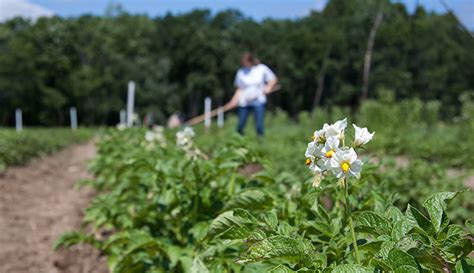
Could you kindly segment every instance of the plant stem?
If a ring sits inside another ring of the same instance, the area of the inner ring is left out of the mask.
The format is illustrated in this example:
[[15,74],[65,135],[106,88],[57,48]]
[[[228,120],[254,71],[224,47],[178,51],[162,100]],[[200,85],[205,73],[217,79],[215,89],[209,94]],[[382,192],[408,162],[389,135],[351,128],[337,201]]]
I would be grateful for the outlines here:
[[355,256],[357,263],[360,264],[360,260],[358,251],[357,242],[353,225],[351,214],[351,210],[349,200],[348,187],[347,178],[344,178],[344,190],[346,206],[346,216],[348,220],[352,237],[353,244]]
[[235,176],[235,172],[233,172],[228,188],[228,192],[229,196],[232,196],[234,194],[235,188],[235,181],[236,177]]

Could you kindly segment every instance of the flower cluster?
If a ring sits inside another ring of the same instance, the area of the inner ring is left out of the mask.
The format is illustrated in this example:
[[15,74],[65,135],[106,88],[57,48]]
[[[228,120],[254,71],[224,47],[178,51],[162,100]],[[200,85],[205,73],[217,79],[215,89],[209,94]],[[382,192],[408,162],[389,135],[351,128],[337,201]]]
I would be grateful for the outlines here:
[[191,158],[195,159],[200,158],[204,159],[208,159],[206,155],[197,148],[194,144],[193,139],[195,135],[194,131],[191,127],[187,127],[182,130],[177,132],[176,135],[176,143],[178,147],[179,148],[186,152],[186,155]]
[[315,131],[312,138],[313,140],[308,145],[305,153],[306,159],[306,164],[315,174],[313,182],[313,186],[318,187],[323,177],[328,174],[332,174],[341,180],[350,177],[355,177],[359,179],[363,163],[358,157],[355,149],[359,148],[368,143],[373,137],[374,133],[370,133],[366,128],[361,128],[353,124],[355,131],[355,136],[351,146],[345,146],[345,130],[347,126],[347,119],[343,119],[335,122],[334,124],[324,124],[323,128]]
[[126,129],[127,128],[126,124],[120,123],[116,125],[116,128],[120,131],[122,131]]
[[165,147],[166,145],[166,139],[164,135],[164,127],[160,126],[155,126],[154,125],[153,130],[147,131],[145,135],[145,140],[149,143],[158,143],[160,146]]
[[192,147],[193,143],[193,138],[195,135],[194,131],[191,127],[187,127],[182,130],[177,132],[176,135],[176,142],[177,146],[185,150],[187,150]]

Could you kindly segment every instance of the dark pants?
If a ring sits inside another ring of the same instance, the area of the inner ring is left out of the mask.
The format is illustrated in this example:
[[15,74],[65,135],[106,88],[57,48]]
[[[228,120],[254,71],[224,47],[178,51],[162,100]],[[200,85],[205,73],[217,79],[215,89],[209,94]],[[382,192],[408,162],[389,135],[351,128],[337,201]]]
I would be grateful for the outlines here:
[[253,111],[255,120],[256,130],[258,135],[263,136],[264,134],[264,122],[265,104],[255,104],[257,105],[252,105],[243,107],[239,107],[238,112],[239,120],[237,130],[240,134],[244,134],[244,130],[247,120],[248,116],[251,111]]

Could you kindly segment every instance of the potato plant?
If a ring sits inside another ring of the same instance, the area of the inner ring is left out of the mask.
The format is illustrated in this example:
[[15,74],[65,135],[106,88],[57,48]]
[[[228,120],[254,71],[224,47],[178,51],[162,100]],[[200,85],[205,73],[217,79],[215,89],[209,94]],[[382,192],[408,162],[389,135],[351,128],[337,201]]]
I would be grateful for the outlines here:
[[92,135],[92,131],[88,129],[71,130],[66,128],[46,129],[34,128],[36,129],[26,129],[18,133],[14,130],[10,129],[0,129],[0,171],[11,165],[17,165],[26,163],[30,159],[36,156],[47,154],[74,143],[77,143],[89,139]]
[[[176,142],[171,131],[158,130],[146,132],[137,128],[110,132],[98,143],[98,155],[91,165],[95,178],[80,183],[96,188],[99,194],[86,211],[83,230],[64,234],[56,243],[55,248],[81,243],[91,244],[106,255],[112,272],[468,272],[472,270],[473,228],[469,220],[473,213],[459,214],[455,224],[450,221],[448,205],[452,200],[463,199],[469,192],[450,191],[444,188],[442,192],[436,193],[437,183],[427,199],[412,205],[406,205],[413,200],[401,199],[396,188],[387,186],[388,182],[396,180],[396,170],[371,164],[357,154],[361,146],[370,145],[369,132],[359,128],[359,134],[346,132],[344,121],[340,121],[333,132],[317,130],[312,141],[317,147],[304,152],[305,146],[297,136],[283,131],[278,137],[269,135],[266,148],[239,136],[220,138],[210,135],[201,136],[212,142],[212,151],[197,145],[189,129],[178,132]],[[289,144],[277,146],[274,138]],[[409,179],[401,179],[398,186],[410,187],[401,183]],[[331,137],[339,137],[339,143],[335,140],[327,141]]]

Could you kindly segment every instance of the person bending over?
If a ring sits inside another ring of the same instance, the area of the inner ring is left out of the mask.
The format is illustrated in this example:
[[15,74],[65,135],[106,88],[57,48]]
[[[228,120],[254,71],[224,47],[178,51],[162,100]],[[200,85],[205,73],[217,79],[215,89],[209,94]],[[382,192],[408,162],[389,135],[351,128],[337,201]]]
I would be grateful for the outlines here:
[[237,72],[235,78],[234,83],[236,90],[230,104],[238,107],[238,114],[239,120],[237,128],[238,133],[243,134],[246,123],[249,113],[253,111],[257,133],[260,137],[264,135],[264,119],[266,99],[266,95],[270,93],[278,82],[277,77],[269,67],[263,64],[250,53],[247,52],[243,54],[240,62],[241,66]]

